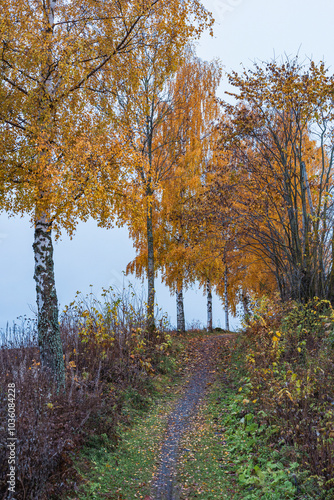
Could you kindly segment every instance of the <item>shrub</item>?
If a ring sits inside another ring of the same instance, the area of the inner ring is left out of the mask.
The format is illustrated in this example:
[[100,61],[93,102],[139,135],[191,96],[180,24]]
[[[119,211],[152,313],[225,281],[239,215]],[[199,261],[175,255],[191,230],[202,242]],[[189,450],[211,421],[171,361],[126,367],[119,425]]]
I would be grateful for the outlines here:
[[283,308],[278,302],[269,304],[261,312],[255,311],[243,337],[241,349],[247,352],[246,359],[247,374],[250,382],[252,400],[256,400],[263,411],[262,420],[274,429],[273,442],[276,446],[279,441],[291,446],[291,450],[298,449],[302,455],[303,466],[315,476],[330,499],[334,485],[334,355],[332,347],[332,340],[334,325],[334,314],[330,303],[315,298],[306,304],[291,303]]
[[[166,318],[162,316],[158,321],[158,326],[153,339],[146,333],[145,302],[138,298],[130,285],[128,290],[117,291],[113,289],[104,290],[99,300],[92,293],[85,297],[79,294],[73,302],[66,308],[61,317],[61,331],[66,369],[66,391],[58,393],[40,366],[39,352],[34,335],[23,335],[24,343],[8,335],[0,350],[0,422],[7,422],[8,401],[7,392],[8,383],[16,383],[16,499],[28,499],[59,498],[61,491],[67,486],[73,489],[77,480],[73,466],[74,452],[85,443],[91,443],[101,440],[112,446],[118,444],[117,425],[121,418],[129,422],[129,415],[121,410],[128,405],[131,398],[142,407],[150,403],[145,394],[148,378],[157,368],[170,346],[170,337],[165,332]],[[7,429],[3,425],[0,429],[0,488],[1,498],[9,498],[7,479],[8,470]]]

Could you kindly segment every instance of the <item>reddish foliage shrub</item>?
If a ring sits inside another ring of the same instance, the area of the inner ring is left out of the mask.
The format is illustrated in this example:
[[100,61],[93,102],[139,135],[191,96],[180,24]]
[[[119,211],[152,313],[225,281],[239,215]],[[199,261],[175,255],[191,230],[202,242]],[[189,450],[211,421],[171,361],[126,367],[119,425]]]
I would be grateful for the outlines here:
[[146,380],[155,369],[168,347],[168,340],[162,330],[157,330],[154,341],[146,336],[144,311],[134,307],[124,296],[110,298],[105,295],[102,301],[78,298],[62,315],[61,329],[66,370],[66,390],[58,393],[55,386],[51,384],[47,374],[41,369],[38,348],[34,346],[34,339],[30,346],[13,347],[9,345],[0,347],[0,417],[3,424],[0,430],[0,498],[10,498],[7,481],[8,467],[7,391],[8,383],[15,383],[16,393],[16,499],[30,499],[59,498],[62,491],[67,487],[73,490],[77,480],[73,466],[73,459],[80,446],[92,437],[108,436],[108,443],[117,443],[117,424],[122,415],[123,393],[129,385],[144,393]]
[[246,363],[252,389],[252,398],[256,399],[263,412],[263,420],[277,431],[273,433],[273,445],[277,445],[279,441],[298,449],[302,454],[304,466],[316,476],[321,487],[330,494],[334,486],[334,351],[333,347],[334,329],[334,313],[330,303],[316,298],[306,304],[291,304],[283,310],[279,304],[272,304],[269,309],[255,313],[246,330],[243,339],[244,347],[247,351]]

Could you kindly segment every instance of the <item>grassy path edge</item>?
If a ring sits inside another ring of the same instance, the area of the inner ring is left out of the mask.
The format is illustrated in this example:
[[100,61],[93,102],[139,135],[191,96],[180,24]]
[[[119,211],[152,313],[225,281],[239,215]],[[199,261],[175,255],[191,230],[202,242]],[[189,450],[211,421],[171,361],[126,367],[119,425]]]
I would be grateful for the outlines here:
[[295,499],[312,500],[319,497],[312,494],[313,489],[306,471],[302,470],[297,462],[290,459],[289,448],[279,443],[275,433],[277,429],[261,426],[261,408],[256,405],[257,401],[251,401],[249,397],[249,382],[243,368],[244,353],[239,351],[232,343],[221,355],[221,363],[217,368],[215,380],[203,404],[200,408],[192,429],[184,437],[181,447],[182,452],[179,457],[178,480],[181,493],[180,500],[192,500],[196,498],[206,500],[218,499],[223,500],[274,500]]
[[[237,354],[230,346],[226,349],[222,349],[220,362],[214,370],[215,379],[202,403],[189,431],[184,436],[181,442],[178,466],[178,477],[180,500],[199,498],[205,500],[217,499],[250,500],[264,499],[269,500],[282,500],[286,498],[314,498],[307,494],[299,495],[299,490],[294,480],[296,473],[300,475],[297,464],[290,463],[282,450],[270,447],[269,438],[274,429],[265,429],[254,420],[260,411],[253,402],[248,399],[247,378],[242,375],[242,366],[238,366]],[[105,448],[86,450],[81,457],[78,468],[86,482],[74,498],[79,500],[107,498],[117,500],[151,499],[150,494],[153,476],[157,470],[160,451],[166,431],[169,416],[182,394],[191,374],[191,368],[180,376],[163,379],[165,390],[161,395],[153,397],[153,404],[135,420],[130,427],[121,429],[122,441],[115,451]]]

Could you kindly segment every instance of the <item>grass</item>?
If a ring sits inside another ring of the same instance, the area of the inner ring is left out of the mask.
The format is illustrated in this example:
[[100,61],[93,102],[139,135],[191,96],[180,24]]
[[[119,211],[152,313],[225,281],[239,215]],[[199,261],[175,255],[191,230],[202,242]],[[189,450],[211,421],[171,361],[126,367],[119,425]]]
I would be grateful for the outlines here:
[[118,426],[117,433],[121,438],[117,448],[113,449],[113,444],[106,435],[96,440],[92,440],[81,452],[75,463],[75,467],[82,481],[77,492],[64,498],[87,499],[98,499],[103,498],[128,500],[138,498],[144,498],[149,495],[151,482],[157,466],[162,440],[167,424],[167,419],[180,392],[192,372],[187,361],[192,358],[192,350],[197,343],[195,339],[202,339],[207,336],[207,332],[201,332],[197,331],[173,338],[173,344],[170,354],[161,359],[159,367],[159,374],[153,377],[144,396],[130,387],[123,394],[124,401],[122,410],[123,422],[128,422]]
[[[275,436],[277,429],[261,425],[261,408],[247,398],[249,392],[248,381],[244,376],[242,363],[236,354],[229,367],[224,361],[224,366],[217,371],[216,381],[207,397],[205,404],[201,407],[191,431],[187,433],[183,440],[179,464],[178,479],[181,491],[181,500],[200,498],[204,500],[218,499],[253,500],[313,499],[312,486],[307,477],[307,472],[301,470],[296,452],[278,441]],[[224,377],[224,373],[228,372],[228,378]]]
[[[165,430],[172,399],[166,405],[166,398],[155,405],[145,417],[137,418],[130,429],[124,428],[119,430],[122,437],[121,443],[116,450],[109,452],[107,448],[95,449],[86,448],[77,467],[86,481],[81,491],[76,498],[81,499],[99,499],[103,498],[116,499],[126,499],[145,498],[149,493],[152,474],[156,468],[162,436]],[[88,469],[85,474],[85,463]]]
[[221,467],[227,453],[224,446],[224,435],[221,431],[218,424],[222,409],[220,402],[221,387],[219,383],[215,383],[207,398],[206,403],[200,408],[199,412],[194,420],[193,430],[188,432],[182,441],[178,473],[178,482],[180,486],[181,494],[181,498],[194,499],[192,498],[211,499],[219,499],[223,500],[240,498],[237,494],[233,479],[225,474]]

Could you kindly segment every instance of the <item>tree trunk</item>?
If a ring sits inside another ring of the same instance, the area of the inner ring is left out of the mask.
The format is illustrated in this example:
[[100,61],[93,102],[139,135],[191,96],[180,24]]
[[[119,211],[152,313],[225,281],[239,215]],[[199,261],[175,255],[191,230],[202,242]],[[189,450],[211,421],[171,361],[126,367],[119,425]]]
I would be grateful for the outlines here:
[[38,341],[40,352],[42,367],[50,372],[52,378],[56,381],[58,388],[65,385],[65,371],[58,316],[58,304],[55,284],[51,227],[45,217],[38,219],[35,223],[34,242],[33,246],[35,262],[35,267],[34,278],[36,283],[36,287],[38,314]]
[[328,296],[330,301],[333,306],[334,304],[334,231],[332,234],[332,245],[331,264],[331,268],[329,276],[329,287]]
[[210,280],[207,280],[207,329],[208,331],[212,331],[212,296],[211,285]]
[[176,295],[177,315],[177,331],[180,332],[185,332],[185,323],[184,306],[183,293],[183,289],[182,284],[177,290]]
[[148,260],[147,266],[148,286],[147,318],[148,329],[149,333],[153,333],[155,329],[154,310],[155,291],[154,286],[154,251],[153,228],[153,215],[152,202],[149,197],[147,200],[147,238]]
[[224,285],[225,285],[224,290],[224,298],[225,318],[225,328],[228,332],[229,330],[229,312],[228,293],[228,271],[227,266],[225,266],[225,270]]

